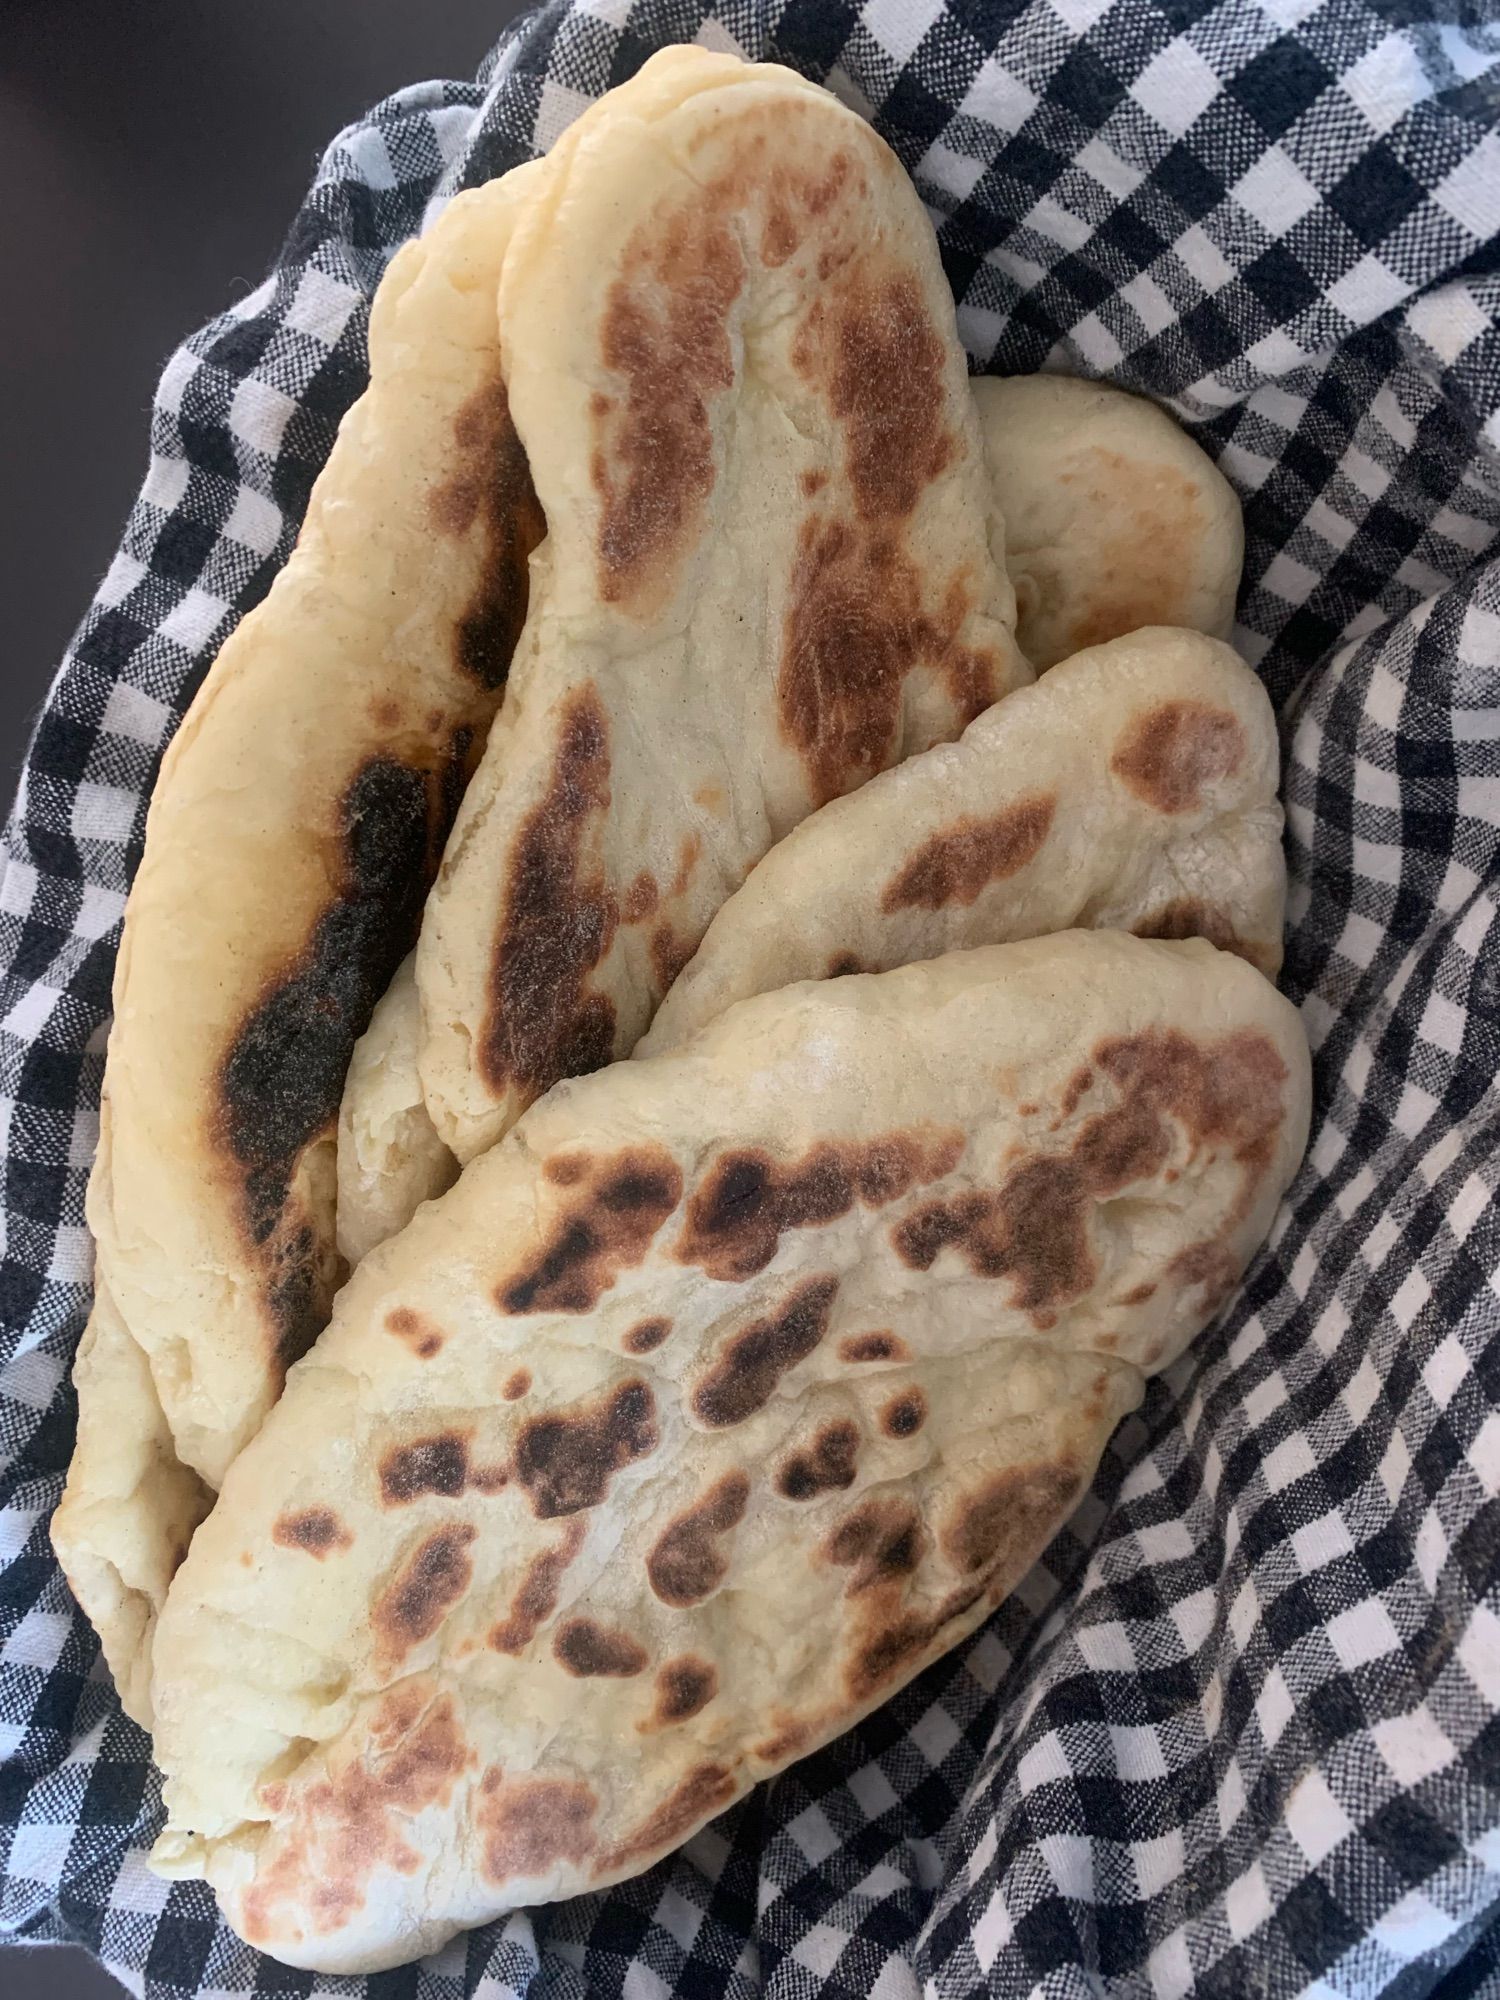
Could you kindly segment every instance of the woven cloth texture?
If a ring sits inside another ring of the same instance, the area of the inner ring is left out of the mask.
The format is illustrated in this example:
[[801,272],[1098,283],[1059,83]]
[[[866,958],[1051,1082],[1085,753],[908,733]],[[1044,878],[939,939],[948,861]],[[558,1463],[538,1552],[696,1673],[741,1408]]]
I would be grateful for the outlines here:
[[[83,1941],[146,1995],[573,1996],[1146,1996],[1460,1996],[1500,1993],[1500,1226],[1500,932],[1500,21],[1463,0],[733,0],[554,0],[507,36],[473,83],[426,83],[392,96],[333,140],[269,278],[170,357],[154,401],[146,484],[42,712],[0,858],[0,1929]],[[909,170],[935,222],[974,368],[1095,375],[1157,397],[1218,461],[1244,499],[1248,552],[1237,644],[1264,677],[1282,720],[1292,893],[1286,974],[1316,1053],[1311,1153],[1238,1298],[1114,1437],[1093,1492],[1014,1597],[974,1638],[846,1737],[762,1789],[635,1883],[490,1925],[417,1967],[362,1980],[288,1972],[236,1941],[201,1884],[162,1884],[143,1865],[161,1810],[146,1737],[124,1718],[47,1541],[74,1434],[68,1368],[89,1307],[91,1252],[83,1218],[120,921],[159,757],[221,642],[283,564],[340,417],[364,385],[369,298],[391,253],[451,194],[548,147],[578,111],[668,41],[694,41],[792,65],[870,116]]]

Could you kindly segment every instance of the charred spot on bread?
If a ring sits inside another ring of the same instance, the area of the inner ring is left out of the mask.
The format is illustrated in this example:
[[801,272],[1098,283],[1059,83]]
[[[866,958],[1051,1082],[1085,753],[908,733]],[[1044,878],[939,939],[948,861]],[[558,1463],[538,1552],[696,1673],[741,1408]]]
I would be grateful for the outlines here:
[[617,1472],[655,1450],[659,1441],[655,1400],[647,1383],[636,1378],[588,1402],[533,1418],[521,1429],[515,1449],[514,1474],[538,1519],[558,1518],[600,1504]]
[[750,1490],[747,1474],[737,1470],[722,1475],[696,1502],[677,1516],[656,1540],[646,1558],[650,1586],[661,1601],[678,1609],[701,1603],[716,1590],[728,1571],[728,1555],[719,1544],[744,1518]]
[[601,1159],[569,1158],[571,1194],[553,1225],[542,1253],[498,1285],[496,1297],[503,1311],[512,1314],[547,1312],[585,1313],[593,1309],[621,1271],[640,1265],[657,1233],[681,1200],[682,1175],[671,1153],[659,1144],[631,1147]]

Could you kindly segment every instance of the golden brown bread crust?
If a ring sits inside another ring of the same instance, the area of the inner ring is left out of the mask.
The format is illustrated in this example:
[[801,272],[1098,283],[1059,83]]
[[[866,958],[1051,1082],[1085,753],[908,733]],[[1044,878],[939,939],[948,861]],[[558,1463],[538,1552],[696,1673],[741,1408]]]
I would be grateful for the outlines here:
[[1018,639],[1039,672],[1087,648],[1147,626],[1181,626],[1224,640],[1232,629],[1243,556],[1243,525],[1238,498],[1210,459],[1166,412],[1148,400],[1102,383],[1044,374],[1014,378],[980,378],[973,384],[997,504],[1007,521],[1007,561],[1017,594]]
[[1117,928],[1153,938],[1205,937],[1273,976],[1280,964],[1285,888],[1277,737],[1273,712],[1259,680],[1224,644],[1189,630],[1146,629],[1074,656],[977,719],[957,744],[936,746],[812,815],[766,856],[716,914],[695,956],[666,997],[637,1052],[650,1055],[676,1045],[737,1000],[796,980],[878,970],[955,950],[1079,926]]
[[718,905],[760,855],[809,812],[926,744],[951,738],[989,702],[1031,677],[1012,640],[1013,604],[949,296],[927,218],[900,166],[866,123],[790,71],[674,48],[579,119],[547,159],[544,192],[517,233],[501,279],[501,322],[512,405],[550,527],[504,713],[466,799],[426,914],[418,953],[424,1097],[442,1140],[467,1161],[551,1084],[628,1052]]
[[[131,1369],[143,1435],[162,1431],[171,1457],[213,1488],[322,1324],[342,1268],[334,1242],[334,1125],[351,1048],[415,933],[425,893],[499,697],[526,601],[528,556],[542,526],[503,387],[493,296],[502,252],[527,174],[457,199],[428,236],[399,253],[371,313],[371,386],[345,417],[294,551],[268,596],[228,638],[162,762],[117,964],[106,1082],[111,1137],[97,1160],[88,1200],[101,1286],[144,1365]],[[148,1615],[128,1643],[109,1604],[88,1584],[99,1512],[86,1502],[108,1477],[100,1426],[85,1422],[54,1542],[117,1666],[150,1629]],[[164,1478],[157,1529],[149,1490],[137,1495],[136,1529],[163,1554],[175,1531],[177,1474]],[[155,1610],[171,1564],[141,1558]]]
[[1295,1012],[1256,971],[1207,945],[1074,932],[742,1001],[679,1052],[560,1085],[354,1275],[329,1328],[238,1465],[173,1587],[156,1652],[158,1743],[172,1821],[158,1858],[175,1872],[206,1875],[244,1936],[290,1962],[342,1971],[398,1962],[502,1910],[604,1884],[645,1866],[759,1779],[838,1733],[978,1623],[1017,1580],[1080,1495],[1115,1420],[1215,1310],[1266,1230],[1305,1141],[1309,1059]]

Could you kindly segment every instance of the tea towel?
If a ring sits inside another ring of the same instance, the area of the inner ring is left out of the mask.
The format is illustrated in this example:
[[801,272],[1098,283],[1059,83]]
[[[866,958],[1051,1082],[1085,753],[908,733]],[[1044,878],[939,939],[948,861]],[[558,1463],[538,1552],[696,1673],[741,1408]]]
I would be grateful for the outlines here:
[[[473,83],[426,83],[393,96],[333,140],[269,278],[172,355],[155,396],[147,482],[45,705],[5,837],[0,901],[0,1927],[33,1938],[79,1938],[151,2000],[207,1995],[485,1996],[948,1996],[1370,1998],[1500,1994],[1500,1115],[1500,246],[1500,17],[1477,0],[554,0],[508,34]],[[476,1931],[420,1966],[360,1980],[287,1971],[236,1941],[201,1884],[161,1884],[142,1861],[161,1815],[147,1739],[123,1717],[46,1538],[74,1432],[68,1366],[88,1309],[91,1259],[83,1212],[121,914],[159,756],[221,641],[283,563],[340,417],[363,385],[368,301],[387,260],[451,193],[546,149],[580,110],[666,42],[690,41],[792,65],[858,107],[894,146],[932,214],[974,368],[1096,375],[1162,401],[1219,462],[1245,501],[1248,558],[1237,638],[1282,716],[1293,894],[1285,984],[1316,1051],[1311,1153],[1238,1298],[1117,1434],[1090,1496],[1013,1599],[973,1639],[842,1740],[762,1789],[640,1880]]]

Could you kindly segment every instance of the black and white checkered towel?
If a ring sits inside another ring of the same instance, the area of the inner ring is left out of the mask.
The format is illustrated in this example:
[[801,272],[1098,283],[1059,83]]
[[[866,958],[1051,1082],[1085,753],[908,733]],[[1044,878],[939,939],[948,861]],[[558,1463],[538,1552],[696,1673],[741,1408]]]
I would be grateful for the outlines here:
[[[147,484],[47,702],[7,836],[0,887],[0,1874],[0,1924],[32,1937],[80,1938],[147,1995],[576,1996],[1146,1996],[1460,1996],[1500,1994],[1500,1114],[1500,15],[1493,0],[554,0],[503,43],[474,85],[427,84],[392,97],[332,143],[271,278],[172,356],[155,399]],[[930,205],[974,364],[1008,373],[1052,366],[1150,391],[1215,455],[1245,500],[1249,555],[1238,639],[1282,713],[1294,900],[1286,976],[1317,1053],[1310,1157],[1240,1298],[1118,1433],[1090,1500],[988,1627],[848,1736],[757,1793],[639,1881],[488,1927],[424,1964],[362,1982],[287,1972],[235,1941],[200,1884],[163,1885],[143,1865],[160,1812],[146,1738],[123,1718],[46,1538],[73,1437],[68,1368],[90,1297],[84,1207],[119,922],[158,757],[220,642],[284,561],[339,418],[363,385],[367,303],[387,259],[449,193],[549,146],[579,109],[668,41],[693,40],[798,67],[873,117]]]

